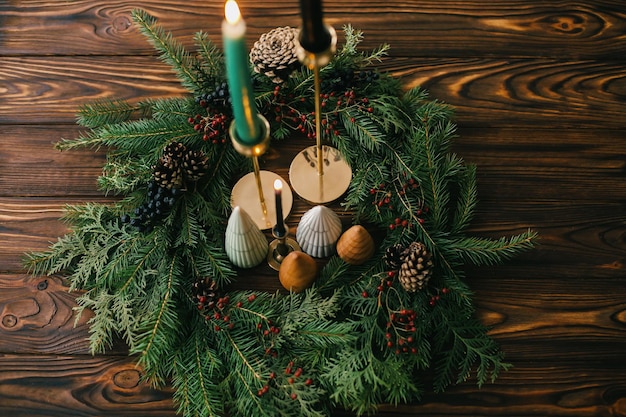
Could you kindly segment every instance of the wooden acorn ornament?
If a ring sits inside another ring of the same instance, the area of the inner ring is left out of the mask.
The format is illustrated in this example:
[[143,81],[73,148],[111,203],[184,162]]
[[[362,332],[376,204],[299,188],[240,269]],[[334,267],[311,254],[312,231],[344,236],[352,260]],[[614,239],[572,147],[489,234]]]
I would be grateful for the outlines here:
[[318,267],[316,261],[309,255],[301,251],[291,251],[283,260],[279,269],[279,280],[284,288],[293,292],[298,293],[311,286],[315,280],[318,272]]
[[336,246],[338,256],[347,263],[353,265],[360,265],[367,261],[373,254],[375,250],[375,246],[374,241],[370,233],[361,225],[354,225],[344,232],[339,239]]

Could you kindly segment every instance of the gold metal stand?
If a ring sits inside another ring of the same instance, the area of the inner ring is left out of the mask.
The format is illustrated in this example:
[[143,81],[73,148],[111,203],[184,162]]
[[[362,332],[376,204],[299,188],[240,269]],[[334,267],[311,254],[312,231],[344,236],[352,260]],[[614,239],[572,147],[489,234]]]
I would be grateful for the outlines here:
[[286,226],[286,232],[282,236],[278,235],[273,231],[274,240],[270,242],[267,257],[267,261],[270,267],[278,271],[283,260],[291,251],[301,251],[301,248],[295,240],[288,237],[289,230]]
[[[234,122],[231,123],[229,131],[234,148],[241,154],[252,158],[253,166],[253,172],[245,175],[236,183],[231,192],[231,207],[239,206],[247,213],[261,230],[271,229],[276,221],[276,209],[274,199],[270,197],[274,196],[274,181],[278,179],[285,183],[282,177],[270,171],[260,171],[258,157],[264,153],[269,146],[270,136],[270,130],[269,123],[262,115],[258,115],[263,129],[263,140],[258,144],[250,146],[241,144],[238,140]],[[284,188],[282,198],[282,204],[283,214],[285,218],[289,215],[293,204],[293,195],[289,187]]]
[[305,200],[314,204],[321,204],[331,202],[339,198],[348,188],[352,178],[351,168],[343,158],[338,150],[321,143],[321,114],[320,68],[328,64],[335,53],[337,38],[335,30],[331,27],[326,26],[331,36],[331,42],[328,49],[319,53],[307,52],[298,42],[296,53],[301,62],[314,72],[315,113],[316,123],[316,145],[307,148],[299,153],[291,163],[289,174],[291,184],[297,194]]

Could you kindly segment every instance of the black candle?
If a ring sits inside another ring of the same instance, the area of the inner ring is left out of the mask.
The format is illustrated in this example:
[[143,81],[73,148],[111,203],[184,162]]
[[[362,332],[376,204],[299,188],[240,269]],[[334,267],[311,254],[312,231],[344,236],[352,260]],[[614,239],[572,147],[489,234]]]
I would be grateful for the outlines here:
[[276,179],[274,183],[275,197],[276,221],[276,225],[273,230],[277,238],[278,237],[283,237],[286,233],[284,222],[282,207],[282,189],[283,185],[281,180]]
[[332,41],[332,37],[330,33],[323,23],[322,0],[300,0],[300,6],[302,18],[302,26],[300,31],[299,40],[301,46],[307,51],[313,53],[318,53],[326,51],[331,45]]

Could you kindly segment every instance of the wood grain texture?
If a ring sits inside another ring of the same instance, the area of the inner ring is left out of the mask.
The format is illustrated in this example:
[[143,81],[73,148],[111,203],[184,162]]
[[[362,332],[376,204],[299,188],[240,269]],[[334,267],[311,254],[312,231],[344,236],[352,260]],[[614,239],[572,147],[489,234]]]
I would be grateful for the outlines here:
[[[514,57],[557,57],[581,59],[611,59],[625,55],[624,39],[626,13],[620,1],[571,2],[566,0],[547,5],[544,1],[513,0],[493,2],[444,0],[440,1],[405,0],[400,2],[382,2],[374,0],[357,0],[349,2],[332,1],[325,4],[325,15],[329,23],[338,28],[348,23],[368,33],[363,46],[372,47],[382,43],[392,43],[393,56],[427,57],[472,56]],[[157,18],[189,47],[193,33],[201,30],[219,40],[222,3],[198,0],[184,2],[158,1],[110,2],[99,0],[62,3],[51,1],[28,1],[6,2],[0,5],[0,39],[6,39],[3,47],[7,54],[16,55],[112,55],[154,54],[151,48],[137,36],[130,13],[133,8],[142,8]],[[248,21],[250,42],[264,32],[276,26],[276,21],[295,27],[300,25],[297,2],[241,0],[240,5]],[[46,27],[48,36],[41,38],[41,27]]]
[[[479,203],[470,231],[477,236],[498,237],[532,228],[542,236],[536,249],[500,266],[468,268],[466,281],[475,292],[477,314],[503,348],[514,369],[479,390],[471,380],[439,394],[428,392],[421,403],[399,406],[381,405],[379,416],[626,416],[626,118],[626,10],[622,1],[457,0],[425,1],[325,0],[326,20],[338,29],[346,22],[365,32],[364,48],[391,43],[390,55],[379,67],[401,78],[407,87],[419,85],[455,108],[459,134],[452,149],[477,167]],[[219,44],[223,2],[160,0],[132,1],[81,0],[69,2],[18,0],[0,4],[0,415],[26,417],[175,416],[170,388],[155,389],[141,381],[141,372],[119,342],[105,355],[91,357],[88,346],[88,314],[75,323],[75,296],[61,277],[32,277],[21,267],[25,252],[42,250],[68,230],[59,220],[65,204],[113,201],[96,188],[104,159],[103,150],[55,151],[52,143],[81,134],[74,122],[78,106],[99,98],[141,99],[178,96],[185,91],[130,20],[132,8],[145,8],[188,47],[195,32],[203,29]],[[248,43],[276,25],[300,25],[296,0],[240,1],[249,27]],[[302,144],[297,138],[263,156],[262,165],[287,177],[287,166]],[[237,287],[274,291],[279,288],[275,272],[264,266],[239,278]],[[308,206],[298,200],[288,221],[295,225]],[[336,416],[352,415],[338,410]]]
[[[456,108],[459,122],[468,127],[508,127],[540,123],[552,127],[624,128],[621,104],[626,96],[626,71],[621,63],[608,61],[563,61],[551,59],[523,59],[453,58],[429,59],[389,58],[384,61],[380,68],[402,78],[407,88],[421,86],[429,90],[433,97],[441,98]],[[122,72],[115,65],[116,58],[98,57],[0,57],[0,78],[4,79],[4,93],[0,98],[0,124],[9,124],[18,120],[22,123],[73,123],[79,105],[98,99],[117,98],[137,101],[148,96],[157,97],[179,96],[184,91],[169,68],[152,57],[124,57]],[[38,111],[33,112],[33,103],[37,104]]]

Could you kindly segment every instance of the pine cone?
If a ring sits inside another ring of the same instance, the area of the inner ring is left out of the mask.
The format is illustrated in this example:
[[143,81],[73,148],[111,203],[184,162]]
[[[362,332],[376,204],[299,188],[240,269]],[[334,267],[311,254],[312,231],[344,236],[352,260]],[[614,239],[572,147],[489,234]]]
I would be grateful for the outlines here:
[[431,276],[433,263],[432,262],[430,253],[422,243],[414,242],[402,253],[402,263],[399,274],[399,279],[404,289],[409,292],[415,292],[422,289],[427,283]]
[[393,271],[397,271],[400,267],[402,262],[401,256],[403,251],[404,251],[404,247],[400,244],[395,244],[395,245],[388,247],[385,252],[383,259],[386,265],[389,269]]
[[172,142],[164,147],[163,154],[156,165],[153,169],[153,177],[157,184],[161,187],[169,189],[181,188],[183,184],[183,172],[182,167],[183,157],[187,152],[186,146],[179,142]]
[[300,63],[296,54],[296,41],[298,30],[287,26],[276,28],[262,35],[255,43],[250,53],[250,59],[254,67],[255,72],[264,74],[270,78],[274,83],[280,84],[286,81],[293,70],[299,67]]
[[163,156],[153,170],[153,177],[156,183],[161,187],[168,189],[182,188],[183,179],[181,167],[179,161],[167,156]]
[[216,282],[209,277],[205,277],[199,279],[192,284],[192,291],[193,301],[196,302],[199,310],[212,310],[220,297],[220,291]]
[[163,156],[168,157],[172,159],[179,160],[182,158],[186,151],[185,145],[179,142],[172,142],[165,146],[163,152]]
[[183,155],[182,162],[182,168],[184,176],[186,181],[192,182],[196,181],[204,175],[208,169],[208,158],[202,151],[198,150],[191,150],[193,151],[188,151]]

